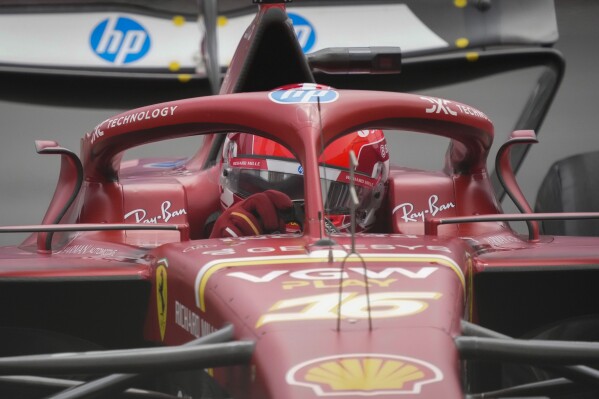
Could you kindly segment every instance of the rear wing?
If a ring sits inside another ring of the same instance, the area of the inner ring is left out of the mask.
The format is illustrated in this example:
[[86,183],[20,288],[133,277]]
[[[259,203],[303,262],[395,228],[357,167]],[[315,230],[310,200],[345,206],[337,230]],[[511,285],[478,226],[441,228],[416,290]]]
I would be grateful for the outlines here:
[[[251,20],[256,7],[245,0],[216,1],[204,0],[191,7],[189,1],[177,0],[165,5],[157,1],[84,1],[30,0],[25,3],[12,0],[0,0],[0,35],[14,39],[0,50],[0,84],[5,83],[0,99],[57,105],[124,108],[210,94],[219,86],[219,76],[228,65],[234,46]],[[562,79],[565,64],[560,52],[549,48],[557,41],[558,35],[553,0],[529,0],[521,3],[508,0],[480,1],[411,0],[389,1],[321,1],[304,0],[289,4],[288,18],[292,24],[300,46],[308,55],[305,60],[315,81],[341,89],[380,89],[390,91],[410,91],[471,80],[512,70],[538,66],[546,66],[513,130],[539,130]],[[350,46],[402,46],[402,74],[366,74],[350,69],[326,73],[318,54],[334,44],[343,51]],[[513,168],[517,171],[527,152],[529,146],[521,146],[510,155]],[[492,178],[495,191],[503,199],[504,191],[494,171]],[[74,30],[56,30],[54,26],[72,26]],[[251,90],[269,90],[274,87],[258,87]]]
[[[237,44],[253,17],[256,7],[249,0],[209,1],[176,0],[167,2],[131,0],[117,1],[0,0],[0,37],[4,38],[0,53],[0,81],[19,83],[5,86],[0,97],[5,100],[76,106],[129,108],[164,101],[212,93],[208,80],[210,58],[216,58],[222,73],[227,67]],[[403,59],[509,46],[546,47],[553,45],[558,37],[553,0],[529,0],[525,3],[506,0],[482,1],[403,0],[395,1],[323,1],[297,0],[288,4],[288,14],[304,52],[309,53],[332,47],[361,47],[384,46],[402,47]],[[217,54],[209,54],[206,48],[212,39],[210,26],[217,26]],[[410,89],[429,84],[427,78],[410,79]],[[442,84],[452,83],[452,74],[441,74],[448,77]],[[356,88],[350,84],[338,88]]]

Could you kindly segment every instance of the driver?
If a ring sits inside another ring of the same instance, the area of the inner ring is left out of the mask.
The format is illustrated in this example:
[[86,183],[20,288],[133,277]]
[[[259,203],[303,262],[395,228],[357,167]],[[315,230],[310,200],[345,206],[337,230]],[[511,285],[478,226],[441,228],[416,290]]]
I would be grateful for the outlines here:
[[[292,211],[294,201],[304,201],[303,168],[288,149],[272,140],[245,133],[230,133],[224,143],[221,164],[220,186],[223,211],[214,224],[210,237],[215,238],[233,237],[277,233],[297,232],[301,229],[297,223],[285,221],[281,214]],[[356,211],[356,231],[366,231],[375,223],[375,214],[381,204],[389,171],[389,156],[384,135],[381,130],[360,130],[337,139],[326,148],[319,158],[321,182],[325,212],[325,226],[328,232],[350,232],[349,151],[353,150],[358,160],[355,177],[355,186],[359,201]]]

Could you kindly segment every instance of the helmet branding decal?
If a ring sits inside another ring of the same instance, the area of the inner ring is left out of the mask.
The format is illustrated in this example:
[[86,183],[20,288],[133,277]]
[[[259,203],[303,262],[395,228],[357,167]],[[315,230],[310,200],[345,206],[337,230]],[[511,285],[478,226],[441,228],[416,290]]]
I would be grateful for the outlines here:
[[265,159],[247,158],[230,158],[230,166],[235,167],[241,168],[256,169],[267,169],[266,161]]
[[324,103],[329,103],[337,101],[339,94],[337,91],[330,89],[321,89],[314,87],[309,87],[309,85],[304,85],[304,87],[278,90],[269,93],[268,95],[271,101],[281,104],[316,104],[317,102]]
[[[359,175],[353,175],[353,183],[357,186],[372,188],[378,183],[377,179]],[[349,172],[342,171],[336,181],[351,183],[352,180]]]

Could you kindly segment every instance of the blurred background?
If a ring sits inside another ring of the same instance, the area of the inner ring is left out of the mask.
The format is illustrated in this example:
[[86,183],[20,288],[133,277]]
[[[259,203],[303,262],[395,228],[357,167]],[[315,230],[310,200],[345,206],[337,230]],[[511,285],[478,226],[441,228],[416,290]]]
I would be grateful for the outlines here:
[[[564,80],[539,134],[540,143],[532,147],[517,176],[524,193],[531,204],[535,202],[538,189],[548,169],[555,161],[577,153],[599,150],[599,131],[596,120],[599,113],[599,78],[596,71],[599,61],[599,0],[555,0],[559,38],[556,47],[563,53],[567,64]],[[0,102],[0,225],[35,224],[40,223],[54,190],[59,169],[59,157],[40,156],[35,153],[34,140],[56,140],[61,145],[78,153],[80,138],[103,120],[124,110],[119,108],[109,109],[68,108],[57,106],[44,106],[4,101]],[[487,114],[495,124],[496,137],[494,151],[503,143],[510,132],[541,70],[534,69],[508,73],[496,77],[482,79],[464,84],[453,85],[418,92],[422,94],[455,100],[475,107]],[[400,139],[391,139],[392,162],[403,165],[437,170],[442,164],[447,142],[419,138],[411,135]],[[189,155],[200,145],[197,137],[142,150],[128,156],[156,155],[160,156]],[[0,245],[16,244],[25,235],[0,235]],[[513,205],[506,199],[503,204],[505,212],[515,212]],[[488,163],[491,169],[494,161],[494,152]]]

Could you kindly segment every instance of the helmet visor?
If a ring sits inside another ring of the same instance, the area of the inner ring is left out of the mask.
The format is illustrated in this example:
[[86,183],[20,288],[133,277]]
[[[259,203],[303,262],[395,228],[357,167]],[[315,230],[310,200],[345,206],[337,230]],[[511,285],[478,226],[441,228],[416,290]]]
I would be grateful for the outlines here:
[[253,194],[259,193],[270,189],[282,192],[288,195],[292,199],[304,199],[303,176],[289,173],[272,171],[249,169],[232,168],[225,173],[227,174],[224,186],[242,198],[246,198]]
[[[295,162],[266,160],[264,159],[252,160],[233,158],[230,164],[226,165],[222,185],[241,198],[246,198],[253,194],[272,189],[285,193],[293,200],[304,200],[303,170],[299,164]],[[321,188],[324,199],[325,214],[349,214],[351,207],[350,180],[348,172],[335,168],[320,166]],[[359,202],[357,211],[369,209],[373,190],[376,183],[376,179],[356,174],[355,187]],[[268,168],[261,164],[268,161]],[[236,167],[243,165],[251,168]]]

